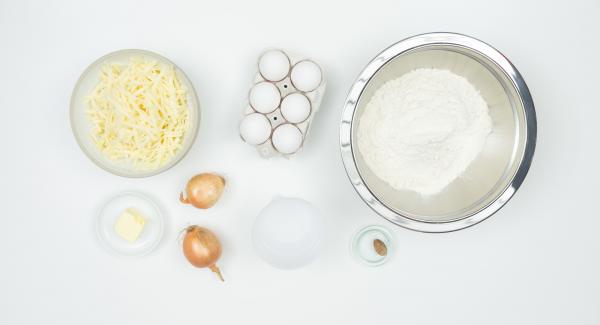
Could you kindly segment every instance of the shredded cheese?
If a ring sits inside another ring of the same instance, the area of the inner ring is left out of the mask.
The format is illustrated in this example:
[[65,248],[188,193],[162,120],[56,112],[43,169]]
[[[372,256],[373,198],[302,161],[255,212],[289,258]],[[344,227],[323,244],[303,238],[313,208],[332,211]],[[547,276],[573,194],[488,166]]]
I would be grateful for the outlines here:
[[98,149],[111,160],[128,162],[137,170],[144,171],[155,170],[170,161],[182,147],[189,125],[189,112],[187,102],[187,90],[177,77],[174,67],[152,60],[132,56],[128,65],[108,63],[101,70],[99,83],[87,98],[87,114],[92,124],[91,136]]

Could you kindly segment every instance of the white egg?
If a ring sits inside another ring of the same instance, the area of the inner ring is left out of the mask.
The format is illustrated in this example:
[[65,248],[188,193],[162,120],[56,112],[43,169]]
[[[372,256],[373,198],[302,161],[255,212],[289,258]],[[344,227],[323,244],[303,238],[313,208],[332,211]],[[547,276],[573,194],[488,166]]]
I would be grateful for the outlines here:
[[305,60],[298,63],[292,68],[291,75],[291,80],[294,86],[298,89],[302,91],[307,92],[311,91],[317,88],[320,84],[322,80],[322,73],[320,67],[315,63],[309,60]]
[[270,113],[274,111],[279,106],[281,99],[281,95],[278,89],[274,84],[267,82],[260,82],[253,87],[250,92],[249,97],[250,104],[257,112],[262,113]]
[[262,55],[259,60],[259,71],[262,76],[266,79],[270,81],[280,81],[284,79],[288,74],[290,69],[290,63],[289,59],[286,54],[279,50],[269,50]]
[[272,143],[276,150],[284,154],[291,154],[296,152],[300,148],[302,144],[303,138],[301,131],[295,126],[291,124],[287,123],[279,126],[273,131],[272,138]]
[[240,125],[240,134],[244,140],[248,143],[253,145],[257,145],[263,143],[268,140],[272,130],[271,125],[269,121],[264,115],[257,113],[253,113],[246,116],[242,121]]
[[313,261],[319,252],[324,235],[324,226],[322,216],[309,202],[296,198],[275,197],[256,217],[252,231],[252,239],[253,245],[258,255],[269,264],[280,269],[295,269],[306,265]]
[[288,121],[292,123],[298,123],[302,122],[307,119],[311,112],[311,104],[308,98],[304,94],[300,93],[292,93],[287,96],[282,100],[281,105],[281,112],[284,118]]

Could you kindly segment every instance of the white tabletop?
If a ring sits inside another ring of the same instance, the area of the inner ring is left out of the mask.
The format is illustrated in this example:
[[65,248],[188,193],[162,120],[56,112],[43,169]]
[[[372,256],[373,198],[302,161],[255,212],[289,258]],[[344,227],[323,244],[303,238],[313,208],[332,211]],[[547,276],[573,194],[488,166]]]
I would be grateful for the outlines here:
[[[0,108],[2,112],[0,176],[1,191],[0,244],[0,324],[553,324],[600,324],[600,214],[593,204],[598,201],[600,118],[599,95],[600,4],[597,0],[554,2],[511,0],[487,5],[482,1],[370,1],[352,2],[300,1],[293,4],[283,1],[143,1],[105,1],[0,1]],[[488,42],[507,55],[525,77],[537,106],[539,137],[534,162],[522,188],[500,213],[470,229],[448,234],[424,234],[398,228],[377,216],[360,200],[347,179],[340,158],[338,140],[340,114],[347,90],[364,65],[380,50],[405,37],[429,31],[450,31],[468,34]],[[195,145],[183,161],[165,173],[145,179],[128,179],[114,176],[95,166],[78,148],[69,125],[68,113],[71,90],[84,67],[105,53],[124,48],[140,48],[158,52],[178,64],[194,83],[202,105],[203,120]],[[311,57],[324,67],[329,87],[303,152],[291,160],[264,160],[238,137],[237,128],[259,51],[272,45]],[[322,252],[312,265],[297,271],[281,271],[264,264],[251,248],[250,229],[257,212],[276,194],[301,197],[313,203],[326,217],[330,230]],[[166,236],[156,251],[138,260],[118,258],[103,251],[92,232],[92,221],[102,201],[123,190],[140,190],[157,200],[167,216]],[[227,281],[221,284],[210,271],[192,268],[182,256],[176,234],[187,224],[201,224],[214,230],[222,238],[224,250],[220,266]],[[370,269],[353,261],[348,251],[350,237],[358,228],[378,223],[391,229],[397,240],[397,255],[384,267]],[[222,172],[228,180],[225,197],[212,209],[203,212],[177,202],[178,194],[189,177],[204,170]]]

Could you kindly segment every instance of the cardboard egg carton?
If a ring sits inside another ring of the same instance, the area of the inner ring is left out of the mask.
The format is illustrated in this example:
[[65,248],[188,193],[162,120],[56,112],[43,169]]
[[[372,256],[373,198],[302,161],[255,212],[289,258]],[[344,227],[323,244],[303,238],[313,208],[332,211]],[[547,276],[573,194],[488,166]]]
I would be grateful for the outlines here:
[[[264,158],[279,156],[288,157],[300,151],[308,134],[313,118],[318,111],[324,94],[326,83],[321,67],[314,61],[282,50],[273,48],[265,50],[259,57],[257,64],[257,71],[253,85],[248,94],[248,100],[243,112],[244,116],[240,125],[240,137],[249,144],[255,146],[260,155]],[[310,105],[310,110],[306,117],[306,101],[300,95],[305,96]],[[286,58],[289,62],[289,66],[285,72]],[[265,123],[260,115],[264,116],[269,123]],[[280,97],[275,99],[277,91]],[[299,129],[299,133],[294,128]]]

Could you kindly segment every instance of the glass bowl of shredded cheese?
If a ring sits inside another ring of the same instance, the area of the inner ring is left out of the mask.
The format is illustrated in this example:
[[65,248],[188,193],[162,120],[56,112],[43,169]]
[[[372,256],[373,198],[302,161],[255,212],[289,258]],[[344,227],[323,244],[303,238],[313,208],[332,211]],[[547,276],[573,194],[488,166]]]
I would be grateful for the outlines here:
[[153,52],[134,49],[115,51],[97,60],[86,69],[76,84],[71,98],[70,115],[72,130],[79,145],[85,154],[98,166],[116,175],[127,177],[147,177],[163,172],[176,164],[189,151],[196,137],[200,116],[198,100],[192,83],[176,65],[167,59]]

